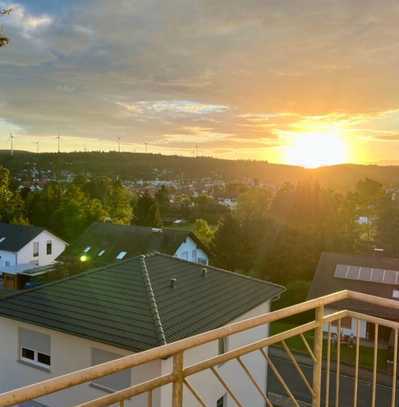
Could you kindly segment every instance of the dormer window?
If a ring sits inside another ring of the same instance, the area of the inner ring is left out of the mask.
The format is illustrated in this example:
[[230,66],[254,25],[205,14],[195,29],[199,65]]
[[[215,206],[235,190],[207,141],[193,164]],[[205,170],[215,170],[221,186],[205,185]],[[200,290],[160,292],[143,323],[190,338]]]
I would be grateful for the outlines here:
[[122,260],[127,254],[127,252],[125,251],[121,251],[116,257],[117,260]]
[[105,250],[100,250],[100,252],[98,254],[99,257],[103,256],[103,255],[105,252]]
[[84,253],[88,253],[91,249],[91,246],[87,246],[84,250]]

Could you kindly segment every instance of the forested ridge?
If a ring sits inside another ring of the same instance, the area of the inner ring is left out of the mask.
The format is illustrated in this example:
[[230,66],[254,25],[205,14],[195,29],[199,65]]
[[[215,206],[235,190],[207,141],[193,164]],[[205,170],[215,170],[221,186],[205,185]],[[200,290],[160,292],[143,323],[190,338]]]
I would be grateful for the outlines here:
[[356,165],[352,164],[323,167],[316,169],[305,169],[301,167],[278,164],[272,164],[265,161],[233,160],[227,160],[208,157],[193,157],[173,156],[156,154],[104,152],[48,153],[37,154],[28,152],[15,152],[14,156],[10,156],[10,152],[2,150],[0,154],[0,164],[10,169],[13,174],[17,174],[25,168],[30,168],[34,162],[38,168],[51,170],[56,173],[68,171],[78,174],[90,174],[96,176],[105,176],[130,180],[141,179],[148,180],[158,177],[166,179],[196,179],[208,177],[215,177],[229,181],[246,178],[273,185],[280,185],[286,182],[295,183],[305,181],[316,181],[324,186],[340,190],[348,190],[353,189],[357,182],[365,178],[370,178],[388,186],[393,186],[399,184],[399,166]]

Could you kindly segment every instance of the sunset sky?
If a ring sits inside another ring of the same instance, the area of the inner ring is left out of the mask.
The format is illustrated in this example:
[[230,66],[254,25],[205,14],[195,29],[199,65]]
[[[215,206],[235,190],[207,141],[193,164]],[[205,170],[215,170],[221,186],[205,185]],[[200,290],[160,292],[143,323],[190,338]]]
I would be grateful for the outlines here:
[[0,7],[14,7],[13,14],[0,20],[11,41],[9,47],[0,49],[0,148],[8,148],[10,131],[15,134],[15,148],[36,150],[36,141],[40,142],[40,151],[56,151],[58,134],[62,137],[62,151],[101,149],[115,149],[120,136],[123,151],[144,151],[145,142],[151,152],[193,155],[198,144],[198,154],[226,158],[248,158],[310,166],[347,162],[370,163],[399,163],[399,3],[395,0],[126,0],[35,0],[14,2],[0,0]]

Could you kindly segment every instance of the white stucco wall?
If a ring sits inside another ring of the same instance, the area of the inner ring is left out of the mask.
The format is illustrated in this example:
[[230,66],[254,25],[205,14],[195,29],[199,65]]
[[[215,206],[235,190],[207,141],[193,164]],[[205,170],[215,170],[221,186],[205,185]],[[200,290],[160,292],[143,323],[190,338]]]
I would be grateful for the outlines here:
[[[57,237],[46,231],[44,231],[16,253],[0,251],[0,272],[4,271],[11,272],[20,271],[16,269],[13,271],[13,267],[20,265],[45,266],[52,263],[62,254],[66,247],[66,243]],[[34,242],[39,242],[39,256],[35,257],[33,255],[33,248]],[[49,256],[46,252],[46,246],[48,241],[52,241],[52,252]],[[6,265],[6,260],[10,263],[8,267]]]
[[[33,262],[38,262],[38,266],[45,266],[52,263],[62,254],[66,247],[65,242],[48,232],[44,231],[41,233],[18,252],[17,257],[17,264],[23,264]],[[33,246],[34,242],[39,242],[39,257],[33,257]],[[48,255],[46,253],[46,247],[47,241],[52,241],[52,254]]]
[[[100,349],[123,356],[129,354],[127,351],[88,340],[4,318],[0,318],[0,392],[6,391],[91,366],[92,348]],[[18,328],[20,327],[51,335],[51,371],[46,371],[23,364],[19,360]],[[264,402],[236,362],[229,362],[220,367],[221,374],[231,386],[243,404],[253,407],[264,407]],[[108,393],[88,384],[84,384],[37,400],[50,407],[65,407],[73,405],[102,396]],[[211,372],[205,371],[189,379],[198,390],[210,406],[215,406],[217,399],[226,393],[216,381]],[[142,382],[170,371],[172,358],[160,361],[156,361],[132,370],[132,384]],[[267,325],[232,336],[228,342],[228,350],[236,347],[268,336],[269,332]],[[242,357],[262,388],[266,388],[266,378],[267,370],[265,362],[260,353]],[[218,345],[216,341],[211,343],[185,352],[185,366],[216,355],[218,351]],[[171,398],[171,386],[165,386],[160,390],[155,391],[153,395],[153,407],[169,407]],[[240,320],[268,312],[270,308],[270,303],[264,303],[236,320]],[[146,407],[147,395],[141,395],[128,402],[126,407]],[[197,404],[185,389],[184,396],[184,406],[191,407]],[[228,399],[228,406],[234,407],[232,401]]]
[[[0,250],[0,272],[7,268],[8,267],[12,267],[16,265],[17,258],[16,253],[9,252]],[[8,264],[8,266],[5,265]]]
[[[244,406],[259,407],[265,407],[265,402],[240,366],[237,361],[230,361],[218,367],[222,376],[228,384],[234,393]],[[221,386],[211,371],[206,370],[187,379],[196,389],[203,398],[206,404],[212,407],[216,406],[216,401],[226,393],[222,385]],[[263,357],[259,351],[245,356],[242,359],[249,369],[262,389],[266,392],[267,386],[267,365]],[[269,336],[269,325],[265,325],[231,336],[228,340],[228,344],[227,351]],[[218,353],[218,342],[215,341],[186,352],[184,356],[184,366],[188,366],[217,355]],[[270,312],[270,302],[266,302],[255,308],[234,321],[242,320],[266,313]],[[171,394],[172,386],[163,386],[161,395],[162,403],[162,407],[171,407]],[[184,388],[183,401],[183,405],[189,407],[199,405],[187,388]],[[169,359],[162,362],[162,374],[166,374],[171,371],[172,361],[173,360]],[[227,395],[227,407],[234,407],[236,403]]]
[[175,254],[175,256],[181,259],[198,263],[200,258],[205,260],[207,265],[209,261],[208,256],[189,236],[185,242],[180,245]]

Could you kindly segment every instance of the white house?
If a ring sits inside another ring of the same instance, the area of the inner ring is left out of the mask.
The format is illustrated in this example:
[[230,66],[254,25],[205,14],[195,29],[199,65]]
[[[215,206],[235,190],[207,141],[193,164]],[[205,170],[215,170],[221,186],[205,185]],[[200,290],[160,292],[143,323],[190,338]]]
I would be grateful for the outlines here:
[[[339,253],[326,252],[321,255],[317,269],[310,289],[309,298],[316,298],[343,290],[356,291],[389,299],[399,300],[399,258],[386,257],[378,254],[372,255],[355,255]],[[399,317],[396,310],[380,306],[371,306],[358,301],[346,301],[342,303],[335,303],[326,309],[327,314],[342,309],[347,309],[399,322]],[[360,319],[359,324],[359,335],[361,339],[372,341],[374,337],[374,324]],[[356,336],[357,322],[351,318],[346,318],[341,321],[341,332],[344,337]],[[390,343],[390,336],[393,332],[392,330],[380,329],[379,338],[381,342]],[[337,325],[333,324],[330,328],[332,333],[337,333]],[[325,326],[326,332],[329,326]]]
[[[97,269],[0,300],[0,393],[126,355],[142,351],[216,328],[225,324],[269,312],[271,300],[283,291],[283,287],[219,269],[184,261],[168,255],[154,254],[133,258]],[[37,400],[44,406],[65,407],[78,404],[166,373],[171,370],[171,359],[164,359],[108,376]],[[184,363],[188,365],[269,335],[269,327],[265,325],[231,336],[227,340],[212,342],[185,352]],[[245,406],[264,407],[264,401],[237,362],[228,362],[218,368]],[[208,370],[190,378],[191,382],[202,395],[208,406],[221,407],[233,407],[234,403]],[[242,357],[260,386],[266,391],[267,381],[267,365],[259,352]],[[153,407],[167,407],[171,406],[170,385],[153,392]],[[142,395],[126,402],[126,406],[147,407],[147,395]],[[190,393],[184,393],[184,406],[197,405]]]
[[147,254],[153,252],[159,252],[177,257],[181,259],[203,264],[209,264],[209,253],[206,247],[194,233],[185,230],[164,228],[155,228],[131,225],[124,225],[98,222],[91,225],[84,232],[70,247],[66,252],[66,256],[77,256],[81,257],[86,261],[99,265],[110,264],[118,260],[122,260],[143,254]]
[[30,268],[41,266],[46,266],[54,262],[64,251],[67,245],[66,242],[44,229],[39,227],[27,225],[20,225],[0,223],[0,272],[15,273]]

